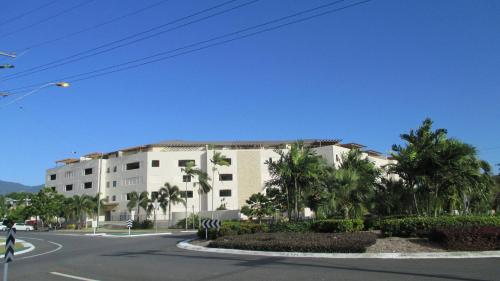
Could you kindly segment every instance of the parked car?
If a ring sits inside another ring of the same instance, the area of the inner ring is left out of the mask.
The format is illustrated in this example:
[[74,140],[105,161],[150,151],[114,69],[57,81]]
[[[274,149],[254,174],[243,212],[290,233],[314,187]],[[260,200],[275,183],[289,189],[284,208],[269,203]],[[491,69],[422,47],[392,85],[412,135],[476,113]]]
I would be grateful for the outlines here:
[[6,231],[7,230],[7,226],[5,225],[0,225],[0,231]]
[[14,229],[15,227],[16,231],[32,231],[34,230],[33,226],[27,225],[24,223],[15,223],[13,227]]

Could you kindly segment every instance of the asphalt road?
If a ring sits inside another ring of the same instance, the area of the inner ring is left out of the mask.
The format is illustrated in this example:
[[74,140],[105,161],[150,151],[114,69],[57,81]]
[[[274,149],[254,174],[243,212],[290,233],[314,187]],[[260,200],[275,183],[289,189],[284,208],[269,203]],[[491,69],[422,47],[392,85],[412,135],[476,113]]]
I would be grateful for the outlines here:
[[229,280],[233,281],[260,280],[388,280],[450,280],[469,281],[500,280],[500,259],[460,259],[426,260],[390,260],[364,259],[354,260],[266,257],[203,253],[183,250],[176,247],[176,243],[190,237],[186,235],[178,235],[129,238],[110,238],[60,235],[53,233],[18,233],[18,237],[32,243],[37,247],[35,251],[16,257],[9,267],[9,280],[127,280]]

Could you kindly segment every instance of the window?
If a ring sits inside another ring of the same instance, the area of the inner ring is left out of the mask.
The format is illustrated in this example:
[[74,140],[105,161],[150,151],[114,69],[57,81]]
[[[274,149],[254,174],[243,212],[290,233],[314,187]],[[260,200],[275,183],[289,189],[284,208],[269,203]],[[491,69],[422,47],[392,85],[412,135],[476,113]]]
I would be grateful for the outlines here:
[[71,184],[67,185],[66,184],[65,189],[66,191],[70,191],[73,190],[73,185]]
[[125,186],[141,184],[143,183],[143,177],[134,177],[130,178],[127,178],[123,181],[122,185]]
[[86,168],[84,171],[84,175],[91,175],[93,173],[93,169],[91,168]]
[[268,162],[269,163],[273,163],[273,161],[272,157],[269,157]]
[[112,201],[116,201],[116,195],[113,195],[112,197]]
[[183,175],[183,182],[191,182],[191,176],[187,175]]
[[127,200],[130,200],[131,198],[131,193],[127,193],[126,196]]
[[110,169],[109,166],[106,170],[106,173],[110,173]]
[[224,161],[228,163],[228,165],[231,165],[232,163],[231,158],[223,158]]
[[85,182],[84,185],[84,189],[88,189],[92,188],[92,182]]
[[158,192],[156,191],[152,192],[151,193],[151,198],[154,198],[152,199],[157,198],[158,198]]
[[110,186],[110,182],[108,182],[110,181],[106,182],[106,188],[109,188]]
[[181,167],[186,167],[189,162],[190,164],[190,161],[193,165],[197,165],[195,164],[195,160],[178,160],[178,166]]
[[335,157],[337,162],[340,162],[340,159],[338,155],[336,153]]
[[117,166],[114,166],[113,168],[113,172],[117,172]]
[[[187,198],[193,198],[193,191],[187,191]],[[186,191],[180,191],[180,197],[182,198],[186,198]]]
[[50,180],[56,180],[56,174],[51,174],[50,176]]
[[117,187],[117,181],[113,181],[112,185],[113,187]]
[[233,175],[231,174],[220,174],[219,177],[219,181],[232,181],[233,179]]
[[134,162],[126,164],[126,170],[130,170],[139,169],[140,167],[140,162]]
[[160,167],[160,160],[152,160],[151,165],[153,167]]
[[224,189],[219,191],[219,196],[222,197],[231,197],[231,193],[232,193],[230,189]]

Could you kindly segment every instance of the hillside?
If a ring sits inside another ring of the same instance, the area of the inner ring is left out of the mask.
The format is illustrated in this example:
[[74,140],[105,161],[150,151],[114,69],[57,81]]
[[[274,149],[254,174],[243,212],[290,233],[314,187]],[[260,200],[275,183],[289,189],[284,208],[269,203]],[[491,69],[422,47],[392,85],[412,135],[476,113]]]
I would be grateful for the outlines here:
[[44,185],[34,186],[29,186],[18,183],[13,182],[3,181],[0,180],[0,194],[5,194],[13,192],[22,192],[20,191],[27,192],[38,192],[43,186]]

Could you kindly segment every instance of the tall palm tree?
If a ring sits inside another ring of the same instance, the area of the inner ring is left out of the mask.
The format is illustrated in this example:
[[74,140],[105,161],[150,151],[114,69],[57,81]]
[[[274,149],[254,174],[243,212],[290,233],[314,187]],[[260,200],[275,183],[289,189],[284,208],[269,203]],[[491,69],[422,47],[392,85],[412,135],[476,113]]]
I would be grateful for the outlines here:
[[216,172],[218,175],[218,167],[224,166],[228,166],[231,164],[227,161],[227,157],[221,154],[223,153],[220,152],[214,151],[213,155],[210,161],[212,164],[212,187],[213,189],[211,199],[212,208],[212,212],[211,216],[213,220],[213,212],[215,208],[214,203],[215,182],[215,176]]
[[168,208],[168,212],[169,224],[171,224],[172,219],[171,214],[171,210],[172,204],[175,204],[182,203],[186,206],[186,202],[180,195],[180,191],[178,187],[167,182],[163,185],[165,186],[160,189],[161,197],[163,202],[167,202]]
[[140,193],[136,192],[138,191],[134,191],[129,193],[128,198],[129,196],[129,202],[127,203],[127,207],[130,213],[132,209],[133,209],[137,207],[137,219],[135,220],[139,221],[140,210],[142,207],[145,211],[147,209],[148,201],[149,200],[147,191],[143,191]]
[[72,203],[73,201],[74,211],[75,213],[79,223],[78,224],[79,228],[81,228],[83,224],[83,214],[87,215],[92,213],[93,204],[92,203],[92,197],[88,195],[75,195],[71,198],[73,198]]
[[211,190],[211,186],[208,183],[209,178],[207,174],[200,169],[195,168],[195,162],[188,162],[185,167],[180,170],[184,173],[186,178],[185,180],[185,195],[184,193],[185,204],[186,230],[187,228],[187,221],[188,195],[187,197],[188,192],[187,187],[189,182],[196,177],[198,178],[198,182],[194,182],[193,187],[199,185],[199,194],[207,193]]

